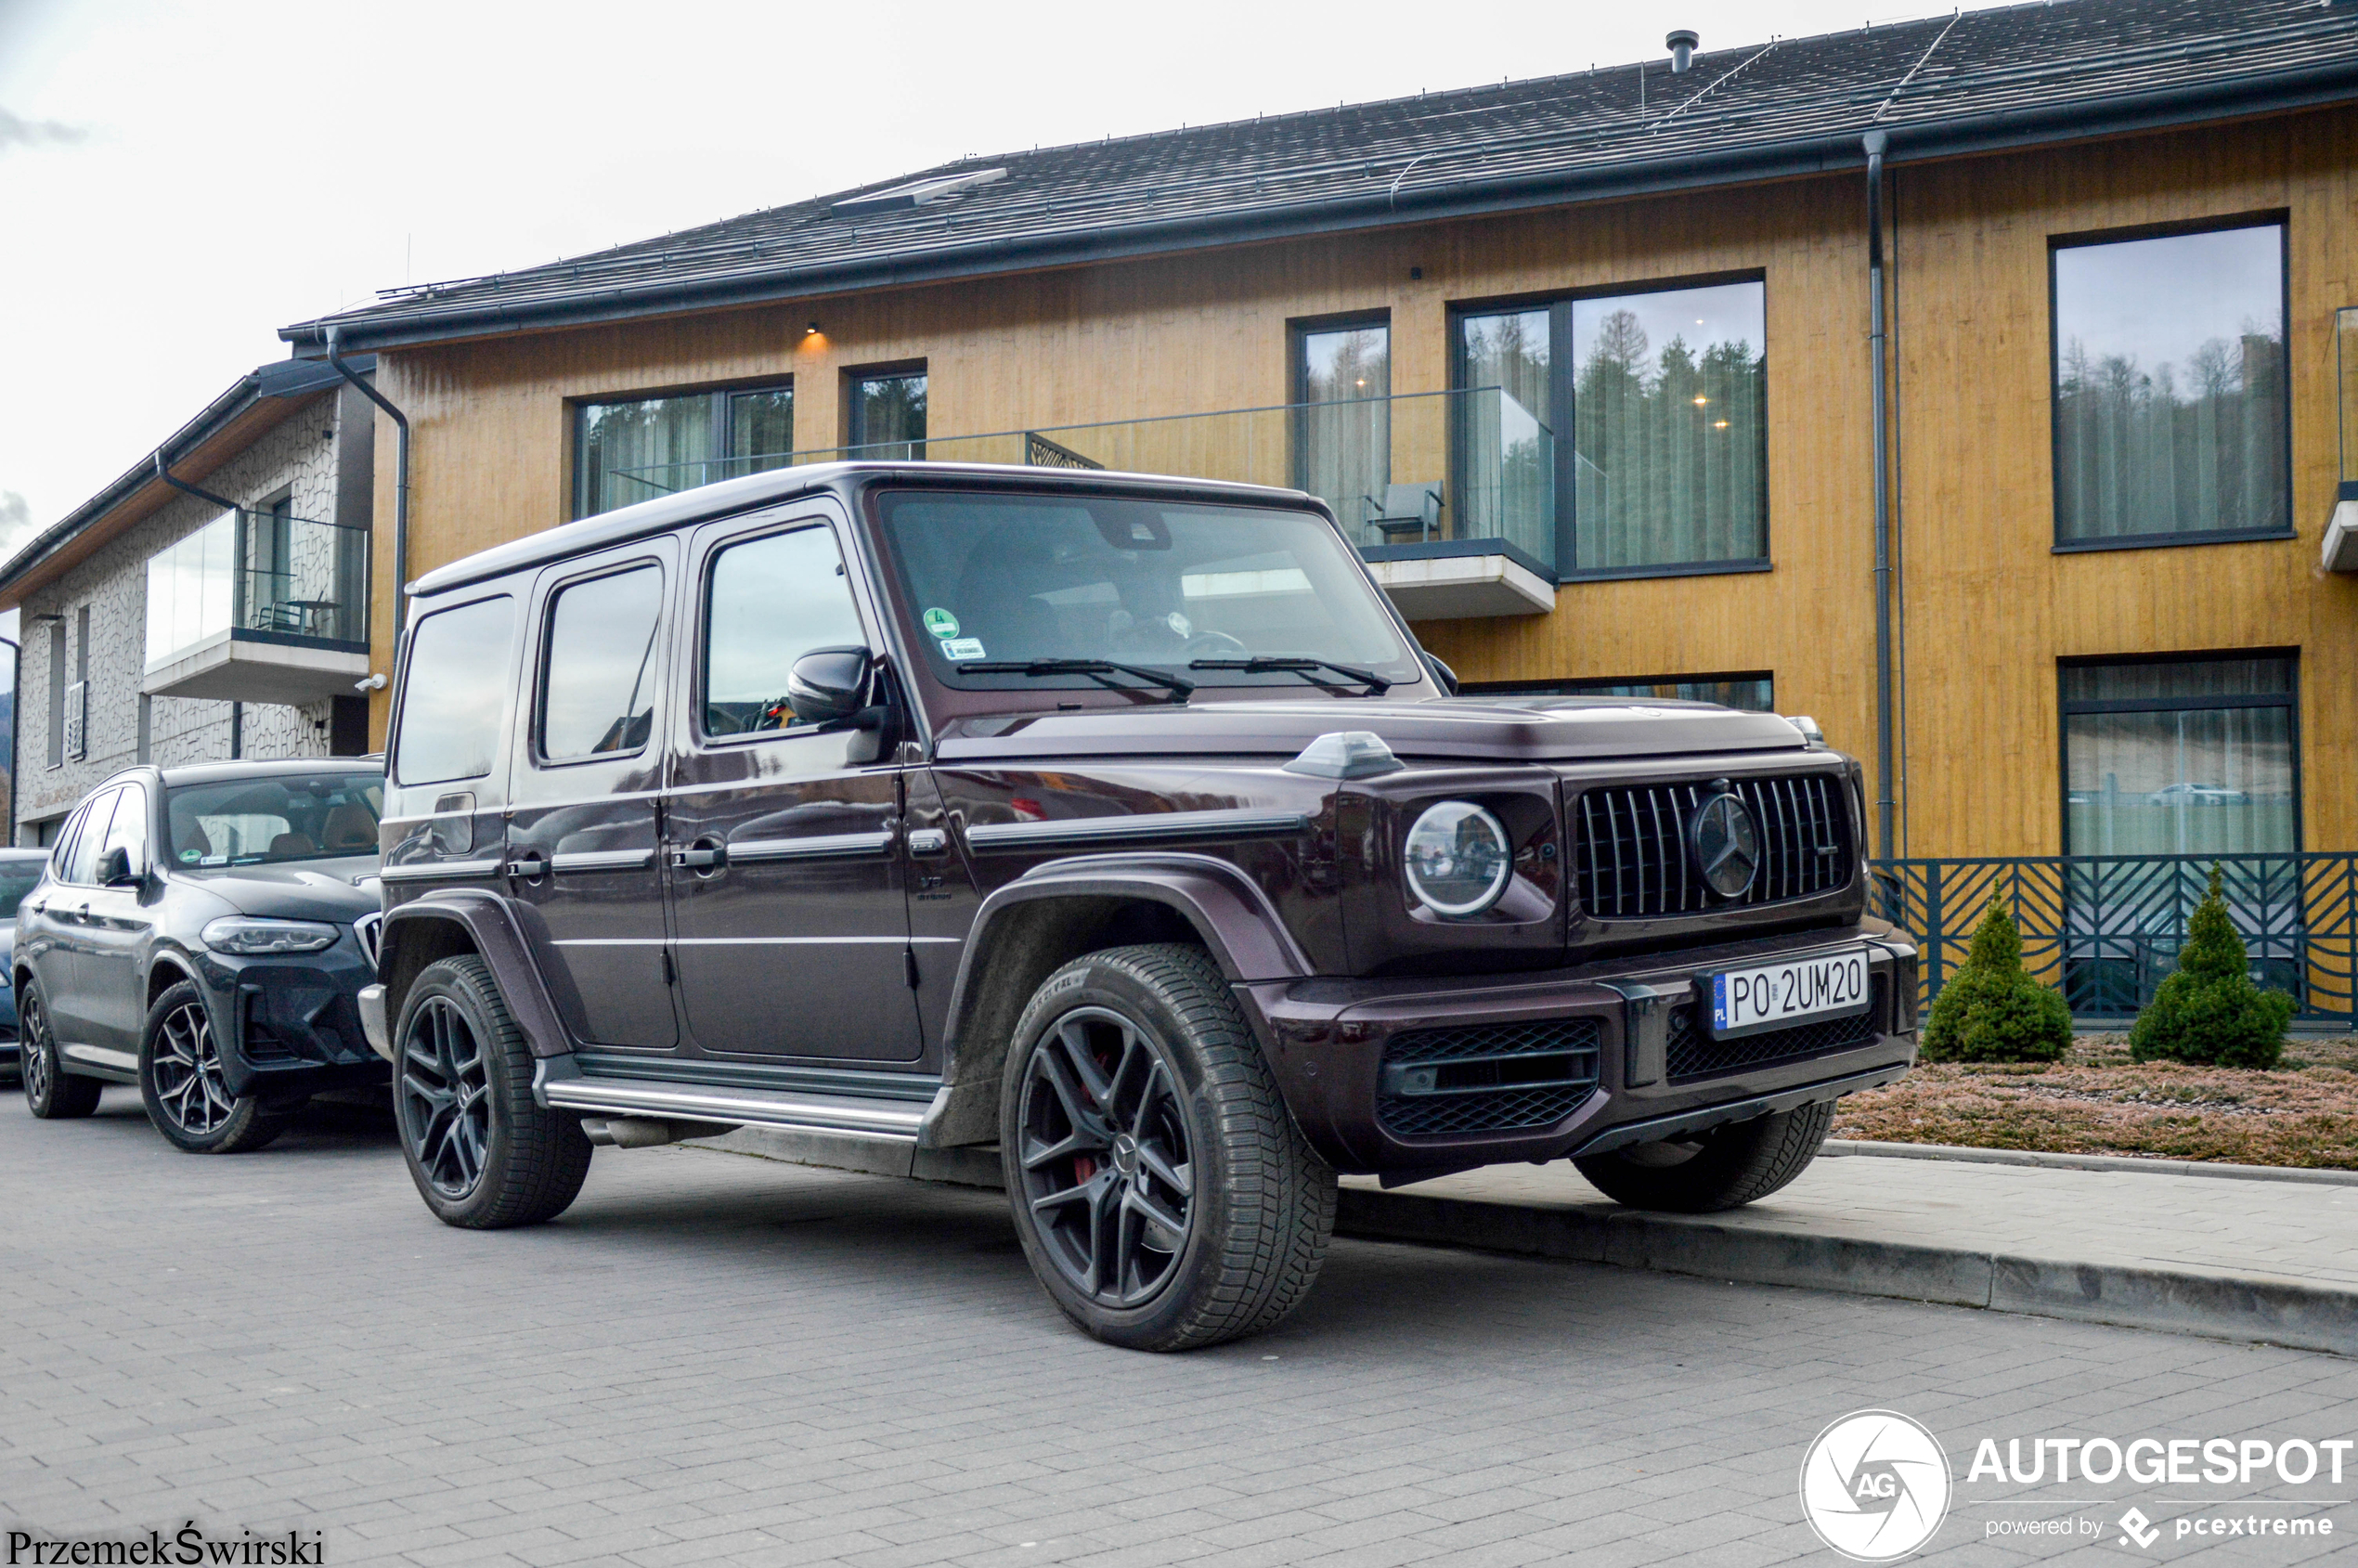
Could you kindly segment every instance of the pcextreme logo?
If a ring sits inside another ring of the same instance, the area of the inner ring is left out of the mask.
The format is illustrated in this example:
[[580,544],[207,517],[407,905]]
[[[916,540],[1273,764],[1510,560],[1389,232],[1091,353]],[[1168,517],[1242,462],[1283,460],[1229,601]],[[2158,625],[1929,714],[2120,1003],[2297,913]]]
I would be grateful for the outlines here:
[[1925,1544],[1938,1529],[1950,1502],[1950,1471],[1943,1449],[1926,1427],[1897,1412],[1868,1408],[1832,1422],[1810,1445],[1801,1466],[1799,1491],[1804,1515],[1821,1540],[1835,1552],[1858,1562],[1882,1563],[1906,1557]]

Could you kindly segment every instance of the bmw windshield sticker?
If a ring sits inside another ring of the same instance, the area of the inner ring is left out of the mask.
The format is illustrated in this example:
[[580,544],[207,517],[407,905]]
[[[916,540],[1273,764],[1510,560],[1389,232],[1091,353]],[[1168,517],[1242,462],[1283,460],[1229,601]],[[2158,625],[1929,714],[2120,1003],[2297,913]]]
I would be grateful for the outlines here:
[[922,621],[928,633],[936,638],[946,641],[957,638],[961,628],[958,618],[948,610],[933,606],[923,613]]
[[941,646],[945,659],[954,662],[979,660],[986,656],[983,643],[977,638],[951,638],[942,640]]

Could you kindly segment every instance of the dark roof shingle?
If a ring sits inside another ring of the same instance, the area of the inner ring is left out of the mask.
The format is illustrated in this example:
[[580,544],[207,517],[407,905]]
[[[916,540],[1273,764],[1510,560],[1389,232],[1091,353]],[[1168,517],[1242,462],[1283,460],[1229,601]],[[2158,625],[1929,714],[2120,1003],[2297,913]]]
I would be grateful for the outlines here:
[[[289,341],[312,342],[331,319],[350,343],[382,345],[1064,263],[1857,165],[1861,133],[1885,129],[1894,162],[2358,97],[2358,5],[2349,0],[2059,0],[1696,55],[1691,71],[1673,75],[1666,60],[971,160],[538,267],[392,292],[368,305],[282,330]],[[836,202],[916,181],[1000,169],[1005,174],[914,206],[838,213]]]

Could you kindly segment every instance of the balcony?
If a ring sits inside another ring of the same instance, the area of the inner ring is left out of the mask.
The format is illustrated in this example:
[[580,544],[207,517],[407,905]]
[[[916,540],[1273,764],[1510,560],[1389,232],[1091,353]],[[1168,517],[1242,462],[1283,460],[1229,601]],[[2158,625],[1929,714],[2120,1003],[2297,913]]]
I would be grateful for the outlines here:
[[148,561],[146,665],[141,690],[151,695],[299,705],[346,694],[369,673],[368,613],[369,532],[270,512],[240,509],[224,514]]
[[1325,499],[1402,611],[1411,621],[1541,614],[1554,608],[1556,589],[1556,438],[1530,411],[1497,387],[946,437],[879,447],[817,449],[616,470],[607,476],[623,500],[645,499],[732,477],[797,464],[870,459],[983,462],[1171,474],[1302,489]]
[[2335,338],[2338,404],[2339,468],[2336,501],[2323,541],[2323,563],[2327,571],[2358,572],[2358,306],[2342,307],[2336,313]]

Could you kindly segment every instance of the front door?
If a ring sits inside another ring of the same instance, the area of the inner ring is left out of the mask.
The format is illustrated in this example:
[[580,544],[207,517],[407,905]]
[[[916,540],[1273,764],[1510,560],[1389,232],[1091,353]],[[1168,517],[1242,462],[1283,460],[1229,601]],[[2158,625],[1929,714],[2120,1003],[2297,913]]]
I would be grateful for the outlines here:
[[[135,1067],[145,1019],[146,993],[140,970],[140,955],[153,925],[158,892],[149,878],[151,807],[146,788],[138,783],[123,784],[110,824],[100,839],[95,866],[102,869],[111,849],[123,849],[136,886],[90,888],[88,913],[84,921],[77,988],[79,1004],[86,1011],[90,1045],[131,1055],[126,1066]],[[102,871],[91,872],[94,883]]]
[[880,645],[857,606],[836,530],[823,515],[766,523],[718,525],[697,536],[697,616],[676,772],[664,802],[677,974],[690,1035],[704,1055],[875,1063],[915,1061],[921,1047],[910,959],[898,769],[864,759],[876,745],[871,732],[797,725],[784,701],[792,664],[813,648]]
[[677,1043],[676,1014],[664,966],[664,887],[658,854],[663,713],[676,541],[665,537],[550,573],[539,598],[532,707],[511,776],[506,875],[514,896],[537,911],[558,962],[549,978],[580,1039],[595,1044],[668,1050]]

